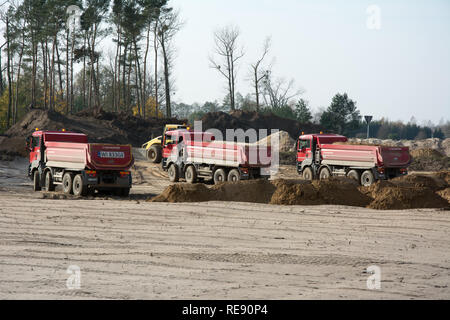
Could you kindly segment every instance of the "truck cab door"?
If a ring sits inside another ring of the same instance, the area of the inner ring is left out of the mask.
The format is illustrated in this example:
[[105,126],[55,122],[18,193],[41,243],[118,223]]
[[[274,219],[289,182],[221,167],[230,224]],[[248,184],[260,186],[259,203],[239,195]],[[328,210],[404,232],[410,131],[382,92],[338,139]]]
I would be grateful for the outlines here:
[[29,149],[30,153],[29,154],[29,162],[31,163],[34,161],[39,161],[40,159],[40,150],[41,136],[32,136],[30,140]]
[[163,158],[166,158],[173,157],[173,150],[176,149],[176,141],[172,140],[176,137],[172,136],[165,135],[163,141]]
[[300,163],[304,161],[307,157],[312,157],[310,156],[311,150],[311,140],[307,139],[305,140],[299,139],[297,143],[297,162]]

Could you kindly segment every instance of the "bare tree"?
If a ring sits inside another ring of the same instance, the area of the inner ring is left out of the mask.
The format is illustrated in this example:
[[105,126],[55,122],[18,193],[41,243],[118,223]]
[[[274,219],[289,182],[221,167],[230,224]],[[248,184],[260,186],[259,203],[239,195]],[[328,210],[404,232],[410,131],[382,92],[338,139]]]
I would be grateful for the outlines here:
[[260,57],[255,63],[251,64],[251,71],[253,86],[255,90],[256,104],[256,110],[259,111],[260,109],[260,83],[263,79],[267,77],[267,70],[261,70],[262,66],[262,64],[268,53],[270,49],[271,43],[271,38],[267,37],[264,42],[263,46],[263,50],[261,55]]
[[211,67],[219,71],[226,79],[228,83],[228,87],[231,109],[235,111],[235,90],[237,70],[237,61],[244,56],[244,49],[238,45],[238,39],[241,31],[235,26],[228,26],[218,30],[214,33],[215,49],[215,54],[218,56],[216,60],[213,55],[210,58]]
[[302,89],[295,89],[294,84],[295,84],[293,78],[288,82],[283,78],[273,79],[270,71],[268,71],[265,77],[263,82],[264,88],[263,96],[266,104],[271,106],[271,108],[280,108],[289,105],[290,101],[304,92]]
[[183,24],[179,17],[179,13],[175,11],[163,11],[159,19],[158,41],[161,46],[162,55],[163,61],[165,94],[166,112],[166,117],[171,117],[171,88],[172,84],[170,80],[171,68],[173,64],[174,50],[172,41],[177,32],[180,30]]

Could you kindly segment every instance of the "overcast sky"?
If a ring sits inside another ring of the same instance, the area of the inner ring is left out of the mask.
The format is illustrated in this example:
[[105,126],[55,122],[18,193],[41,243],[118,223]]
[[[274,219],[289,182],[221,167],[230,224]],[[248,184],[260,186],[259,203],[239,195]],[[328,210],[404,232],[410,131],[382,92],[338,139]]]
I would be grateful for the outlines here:
[[[249,63],[257,58],[265,36],[272,36],[272,47],[268,61],[275,57],[274,74],[289,79],[294,78],[297,86],[306,90],[302,97],[308,100],[313,108],[327,107],[335,94],[346,92],[355,101],[362,114],[371,114],[376,118],[387,117],[392,120],[408,120],[413,116],[421,122],[427,119],[437,123],[443,118],[450,121],[450,0],[417,1],[311,0],[171,0],[170,4],[179,9],[185,24],[176,41],[178,51],[176,63],[176,89],[175,101],[187,103],[222,100],[226,93],[225,84],[217,71],[209,68],[208,55],[213,52],[213,32],[218,28],[231,24],[238,26],[242,32],[241,41],[246,53],[240,64],[237,90],[244,95],[252,92],[248,81]],[[369,15],[366,10],[373,4],[381,11],[380,29],[376,29],[377,24],[373,10]]]

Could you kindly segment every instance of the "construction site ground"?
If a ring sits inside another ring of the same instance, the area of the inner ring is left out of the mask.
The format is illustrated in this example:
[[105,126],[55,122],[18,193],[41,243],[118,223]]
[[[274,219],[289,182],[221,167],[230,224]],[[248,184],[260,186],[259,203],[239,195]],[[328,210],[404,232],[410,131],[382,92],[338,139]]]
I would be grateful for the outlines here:
[[[146,200],[162,193],[170,183],[159,165],[149,164],[139,157],[133,171],[134,185],[129,199],[101,196],[79,199],[64,195],[58,190],[52,193],[33,192],[31,181],[25,176],[27,160],[17,157],[15,161],[0,161],[0,299],[450,299],[450,211],[440,209],[377,210],[339,205],[293,206],[218,201],[195,203],[146,202]],[[67,289],[68,269],[72,265],[79,266],[81,271],[81,288],[73,290]],[[381,289],[369,291],[366,280],[372,275],[366,269],[374,265],[381,268]],[[279,178],[293,178],[295,167],[281,166]]]

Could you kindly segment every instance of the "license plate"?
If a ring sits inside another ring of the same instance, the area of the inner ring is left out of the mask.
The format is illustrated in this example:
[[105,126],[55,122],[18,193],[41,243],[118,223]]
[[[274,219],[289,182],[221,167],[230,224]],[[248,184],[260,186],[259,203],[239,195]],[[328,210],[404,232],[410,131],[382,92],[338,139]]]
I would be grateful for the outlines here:
[[98,157],[101,158],[118,158],[123,159],[125,156],[124,152],[117,152],[103,151],[99,151],[98,153]]

